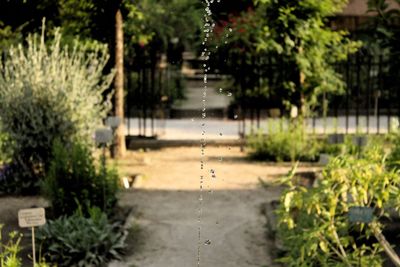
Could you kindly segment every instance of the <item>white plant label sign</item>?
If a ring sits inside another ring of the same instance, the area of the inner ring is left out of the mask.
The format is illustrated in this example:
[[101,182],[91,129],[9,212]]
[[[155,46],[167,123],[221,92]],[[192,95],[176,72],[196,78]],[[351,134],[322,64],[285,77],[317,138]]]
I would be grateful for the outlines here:
[[105,129],[99,129],[95,131],[95,139],[97,143],[101,144],[105,144],[111,142],[113,138],[113,134],[111,130],[112,129],[103,128]]
[[45,224],[46,223],[45,214],[45,209],[43,208],[35,208],[31,209],[23,209],[18,211],[18,218],[19,226],[22,228],[41,226]]
[[106,126],[113,128],[117,128],[121,123],[121,118],[119,117],[108,117],[105,122]]

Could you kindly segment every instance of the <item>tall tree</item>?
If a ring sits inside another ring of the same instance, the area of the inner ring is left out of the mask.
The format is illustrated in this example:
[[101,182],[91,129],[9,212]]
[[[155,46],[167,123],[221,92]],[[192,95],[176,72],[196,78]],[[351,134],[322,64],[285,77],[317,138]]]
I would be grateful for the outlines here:
[[285,73],[281,82],[282,88],[288,92],[289,98],[288,104],[298,106],[301,115],[306,116],[310,108],[317,105],[319,96],[325,93],[339,93],[344,86],[340,76],[334,69],[335,62],[346,59],[348,54],[356,51],[361,44],[350,40],[345,31],[333,31],[328,24],[328,18],[341,11],[346,4],[348,0],[305,0],[301,1],[295,0],[261,0],[265,19],[264,25],[262,25],[263,33],[260,37],[260,48],[276,55],[286,66]]

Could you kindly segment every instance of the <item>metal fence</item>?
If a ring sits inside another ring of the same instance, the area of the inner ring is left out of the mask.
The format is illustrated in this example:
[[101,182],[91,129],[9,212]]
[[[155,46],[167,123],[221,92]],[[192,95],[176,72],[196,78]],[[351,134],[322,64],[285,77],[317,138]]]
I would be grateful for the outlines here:
[[[341,75],[346,86],[344,92],[339,95],[324,94],[319,98],[320,103],[328,103],[328,109],[324,110],[321,105],[313,111],[313,115],[307,118],[311,133],[352,133],[356,132],[373,133],[385,133],[397,126],[400,115],[400,70],[393,67],[391,59],[380,56],[374,56],[361,52],[350,57],[347,61],[337,64],[336,69]],[[265,87],[278,88],[278,82],[290,74],[290,66],[275,58],[266,56],[260,57],[255,56],[251,58],[229,58],[232,67],[219,68],[219,74],[224,73],[234,77],[235,83],[235,99],[229,107],[226,113],[230,119],[238,121],[238,132],[239,136],[261,127],[269,120],[279,118],[288,118],[289,114],[282,104],[282,100],[287,96],[284,90],[280,90],[278,94],[267,94],[263,91]],[[173,66],[160,68],[159,66],[142,64],[140,69],[130,71],[128,77],[125,109],[127,120],[128,136],[155,137],[162,135],[165,129],[165,122],[170,116],[170,109],[175,100],[183,98],[183,79],[178,68]],[[226,59],[222,58],[220,66],[227,65]],[[218,63],[213,67],[218,70]],[[132,128],[137,129],[134,133]]]
[[[153,138],[162,135],[165,125],[165,121],[169,116],[170,107],[176,100],[184,98],[183,91],[183,81],[180,72],[176,67],[172,66],[161,67],[154,65],[144,65],[139,69],[129,71],[126,87],[125,113],[127,128],[127,136],[149,137]],[[138,128],[134,133],[131,128]],[[138,125],[135,127],[130,127],[134,124]]]
[[[361,52],[352,56],[345,62],[336,65],[336,69],[341,75],[346,86],[344,92],[338,95],[323,94],[319,99],[319,103],[328,103],[328,108],[324,109],[322,104],[313,111],[313,115],[308,118],[310,131],[318,133],[334,132],[347,133],[361,132],[368,133],[385,133],[398,126],[398,119],[400,115],[400,88],[398,70],[394,68],[389,59],[382,56],[372,56]],[[262,92],[258,92],[264,83],[271,88],[277,87],[276,82],[288,74],[288,66],[281,62],[267,57],[249,59],[237,65],[242,67],[235,70],[232,74],[242,78],[238,81],[239,90],[233,113],[238,114],[240,121],[239,134],[242,135],[249,130],[245,128],[260,128],[265,120],[290,116],[281,101],[285,96],[284,92],[269,97],[262,96]]]

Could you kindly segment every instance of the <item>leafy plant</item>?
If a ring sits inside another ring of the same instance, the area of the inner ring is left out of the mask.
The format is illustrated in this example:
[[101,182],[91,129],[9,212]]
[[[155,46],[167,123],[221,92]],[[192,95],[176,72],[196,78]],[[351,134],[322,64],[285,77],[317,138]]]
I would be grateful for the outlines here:
[[258,39],[259,49],[266,51],[275,55],[286,65],[285,74],[280,77],[281,88],[288,92],[290,104],[298,106],[301,115],[309,115],[309,109],[319,104],[318,97],[325,93],[340,93],[344,87],[341,77],[335,70],[334,63],[345,60],[349,54],[354,53],[361,46],[360,42],[353,41],[348,37],[348,33],[344,31],[334,31],[328,24],[328,18],[339,12],[346,6],[347,0],[322,0],[318,1],[312,0],[297,1],[293,0],[284,1],[274,0],[261,0],[260,8],[264,11],[265,18],[264,23],[258,27],[262,29]]
[[46,251],[45,258],[52,263],[57,263],[59,267],[66,266],[70,267],[81,266],[104,266],[108,262],[115,259],[119,259],[125,247],[125,238],[126,234],[118,223],[110,223],[105,213],[103,213],[97,208],[93,208],[89,210],[89,217],[83,217],[78,211],[69,217],[64,216],[57,219],[48,221],[47,224],[38,229],[37,238],[37,242],[42,245],[43,249]]
[[59,141],[55,141],[53,148],[53,158],[50,163],[50,167],[42,184],[42,193],[50,202],[56,216],[63,215],[71,215],[78,209],[82,210],[83,214],[87,214],[89,207],[94,206],[101,208],[103,211],[108,212],[114,207],[117,201],[116,195],[118,188],[118,175],[115,170],[109,170],[101,165],[97,170],[94,163],[94,159],[87,145],[77,143],[65,146]]
[[[24,172],[30,172],[29,176],[22,175],[18,178],[23,182],[30,181],[34,184],[42,176],[51,156],[51,148],[55,139],[59,139],[64,145],[77,140],[84,142],[89,142],[96,126],[106,114],[110,106],[108,100],[104,101],[103,94],[112,81],[113,74],[103,75],[103,70],[109,57],[105,48],[99,46],[89,53],[86,47],[76,42],[74,47],[64,47],[60,45],[61,36],[57,30],[53,39],[49,40],[49,46],[45,45],[44,30],[42,36],[32,35],[27,38],[25,47],[21,45],[12,47],[5,53],[5,57],[0,66],[0,129],[7,137],[5,147],[13,151],[12,158],[15,165],[20,164]],[[18,177],[18,172],[13,174]]]
[[21,258],[18,257],[18,255],[21,250],[20,241],[21,243],[22,234],[18,234],[18,233],[14,231],[9,233],[9,239],[7,243],[3,244],[2,233],[3,224],[2,226],[0,223],[0,267],[21,267],[22,265]]
[[284,121],[268,121],[267,133],[260,131],[257,133],[249,136],[247,141],[250,155],[253,158],[262,160],[279,161],[293,161],[297,160],[308,161],[317,161],[319,154],[320,146],[316,139],[306,134],[303,126],[296,123],[289,123],[286,130],[283,128]]
[[396,136],[391,138],[393,140],[391,140],[393,145],[392,146],[391,151],[388,157],[388,166],[391,168],[399,170],[400,168],[400,138],[398,134]]
[[30,195],[35,194],[39,192],[39,181],[36,179],[32,179],[32,172],[34,172],[25,162],[21,162],[21,159],[14,159],[12,162],[4,164],[0,169],[0,194],[7,194]]
[[8,142],[8,138],[6,134],[2,132],[0,132],[0,165],[5,163],[9,161],[11,153],[10,152],[11,148],[7,149],[6,143]]
[[[283,242],[287,253],[279,260],[288,266],[382,266],[383,261],[381,253],[385,247],[373,237],[381,233],[383,226],[380,220],[389,216],[388,211],[393,209],[398,212],[400,208],[399,195],[400,177],[397,171],[391,170],[386,170],[385,157],[380,147],[367,149],[361,158],[346,155],[333,159],[323,171],[321,179],[314,188],[306,188],[292,183],[293,172],[281,181],[288,186],[281,198],[281,204],[278,210],[279,222],[279,235]],[[348,217],[349,208],[358,206],[373,208],[375,219],[370,223],[350,223]]]

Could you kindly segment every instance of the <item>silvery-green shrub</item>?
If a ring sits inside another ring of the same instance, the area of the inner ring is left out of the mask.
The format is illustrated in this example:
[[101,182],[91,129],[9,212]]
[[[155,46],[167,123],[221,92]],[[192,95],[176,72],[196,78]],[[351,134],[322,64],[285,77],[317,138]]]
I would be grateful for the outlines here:
[[11,142],[7,149],[12,149],[15,162],[22,162],[34,177],[41,169],[45,168],[51,154],[52,143],[57,139],[67,144],[77,140],[90,142],[95,128],[110,109],[110,97],[105,94],[113,78],[113,73],[104,74],[104,69],[109,58],[106,47],[102,46],[89,50],[78,42],[72,47],[62,47],[61,42],[61,35],[57,30],[51,40],[45,40],[44,30],[41,36],[32,35],[27,38],[25,46],[21,44],[10,48],[4,59],[0,64],[0,111],[1,131],[6,133]]

